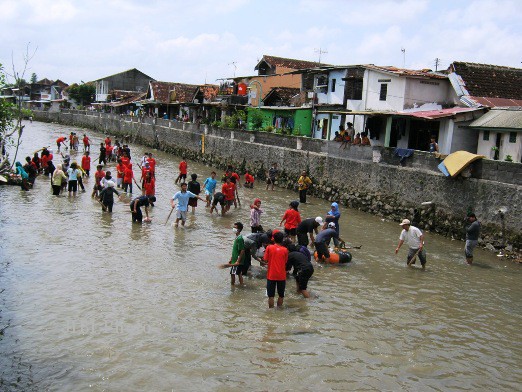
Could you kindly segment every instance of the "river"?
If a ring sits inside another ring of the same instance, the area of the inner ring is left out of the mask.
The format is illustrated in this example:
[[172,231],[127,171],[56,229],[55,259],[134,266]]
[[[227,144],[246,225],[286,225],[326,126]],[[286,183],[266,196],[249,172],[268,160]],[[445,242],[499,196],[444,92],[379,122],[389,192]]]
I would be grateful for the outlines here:
[[[263,200],[262,226],[276,228],[290,201],[299,198],[289,190],[265,191],[263,183],[240,191],[242,205],[224,217],[208,214],[201,202],[194,216],[190,214],[185,229],[164,224],[170,209],[169,200],[174,192],[179,158],[138,145],[131,145],[134,162],[146,151],[153,151],[157,160],[157,202],[151,214],[152,224],[132,225],[128,206],[117,201],[112,215],[102,212],[99,204],[90,197],[93,179],[86,181],[88,191],[75,198],[51,196],[49,180],[40,176],[29,193],[12,186],[0,186],[0,357],[0,391],[88,391],[267,390],[387,390],[392,391],[521,390],[522,376],[522,273],[520,266],[481,249],[475,251],[476,266],[468,267],[464,260],[463,243],[426,232],[427,271],[405,267],[406,248],[394,254],[400,231],[398,223],[342,207],[341,236],[362,249],[353,251],[353,263],[341,267],[317,266],[309,285],[313,298],[306,300],[294,293],[294,283],[290,277],[283,310],[267,309],[264,280],[246,279],[246,287],[230,288],[228,270],[217,269],[217,265],[228,261],[234,236],[232,229],[234,221],[243,221],[248,231],[249,205],[256,196]],[[43,146],[72,131],[83,136],[84,130],[36,122],[26,125],[20,158]],[[299,206],[303,218],[326,214],[330,203],[312,197],[309,204]],[[202,183],[212,169],[189,161],[189,173],[195,172]],[[104,135],[88,132],[93,142],[93,158]]]

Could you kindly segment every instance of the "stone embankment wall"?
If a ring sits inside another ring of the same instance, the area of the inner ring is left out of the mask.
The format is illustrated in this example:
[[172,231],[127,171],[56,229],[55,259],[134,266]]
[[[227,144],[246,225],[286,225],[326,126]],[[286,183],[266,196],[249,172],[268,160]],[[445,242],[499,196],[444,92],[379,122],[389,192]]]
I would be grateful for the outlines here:
[[[204,126],[147,118],[140,122],[135,118],[107,114],[62,112],[58,113],[35,112],[36,120],[87,128],[150,146],[224,169],[229,163],[242,170],[248,169],[260,180],[264,179],[266,171],[273,162],[277,162],[282,172],[277,185],[290,189],[296,189],[296,182],[301,170],[308,170],[315,184],[309,194],[357,209],[398,221],[406,217],[423,229],[458,239],[464,239],[465,218],[468,211],[474,211],[482,223],[482,245],[520,249],[522,245],[522,207],[521,202],[522,164],[483,160],[472,167],[471,177],[447,178],[435,169],[439,161],[430,154],[417,152],[402,165],[390,149],[350,146],[345,150],[339,150],[338,144],[314,139],[279,135],[268,133],[208,128]],[[374,150],[379,150],[380,162],[373,162]],[[507,208],[505,214],[498,212],[503,208]]]

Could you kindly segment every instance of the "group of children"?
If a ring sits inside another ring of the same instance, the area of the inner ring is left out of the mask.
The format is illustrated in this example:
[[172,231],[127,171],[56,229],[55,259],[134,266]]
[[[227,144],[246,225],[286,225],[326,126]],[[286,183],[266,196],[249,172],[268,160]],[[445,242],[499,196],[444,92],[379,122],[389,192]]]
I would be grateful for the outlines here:
[[339,147],[340,148],[346,149],[348,144],[357,145],[366,145],[370,147],[371,143],[367,132],[356,133],[352,123],[348,121],[346,130],[341,124],[338,131],[335,132],[334,140],[341,143]]

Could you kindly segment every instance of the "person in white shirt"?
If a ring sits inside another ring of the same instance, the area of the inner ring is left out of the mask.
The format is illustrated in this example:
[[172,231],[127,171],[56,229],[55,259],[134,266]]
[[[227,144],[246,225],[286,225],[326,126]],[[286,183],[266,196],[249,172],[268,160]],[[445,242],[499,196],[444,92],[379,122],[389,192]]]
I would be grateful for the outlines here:
[[411,223],[408,219],[404,219],[400,225],[403,229],[400,235],[399,242],[395,251],[396,255],[405,241],[409,247],[407,259],[407,265],[410,266],[415,263],[415,260],[418,255],[423,269],[425,269],[426,259],[426,253],[424,247],[424,236],[420,229],[416,227],[411,225]]

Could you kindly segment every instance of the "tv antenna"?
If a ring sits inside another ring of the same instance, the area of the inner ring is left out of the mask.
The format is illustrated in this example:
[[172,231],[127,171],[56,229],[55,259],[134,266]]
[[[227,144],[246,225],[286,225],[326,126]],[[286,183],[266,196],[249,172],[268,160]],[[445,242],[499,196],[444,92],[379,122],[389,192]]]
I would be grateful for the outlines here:
[[229,67],[230,65],[234,66],[234,79],[235,77],[236,72],[237,68],[237,65],[236,67],[237,62],[235,61],[230,62],[232,63],[228,63]]
[[326,54],[329,53],[325,50],[321,50],[323,49],[321,48],[317,49],[314,49],[315,54],[316,53],[319,53],[319,58],[318,62],[321,63],[321,56],[322,54]]
[[401,46],[401,51],[403,55],[403,68],[405,68],[406,54],[406,49],[402,47]]
[[441,59],[439,58],[435,58],[434,62],[435,68],[436,73],[438,70],[438,68],[441,62]]

